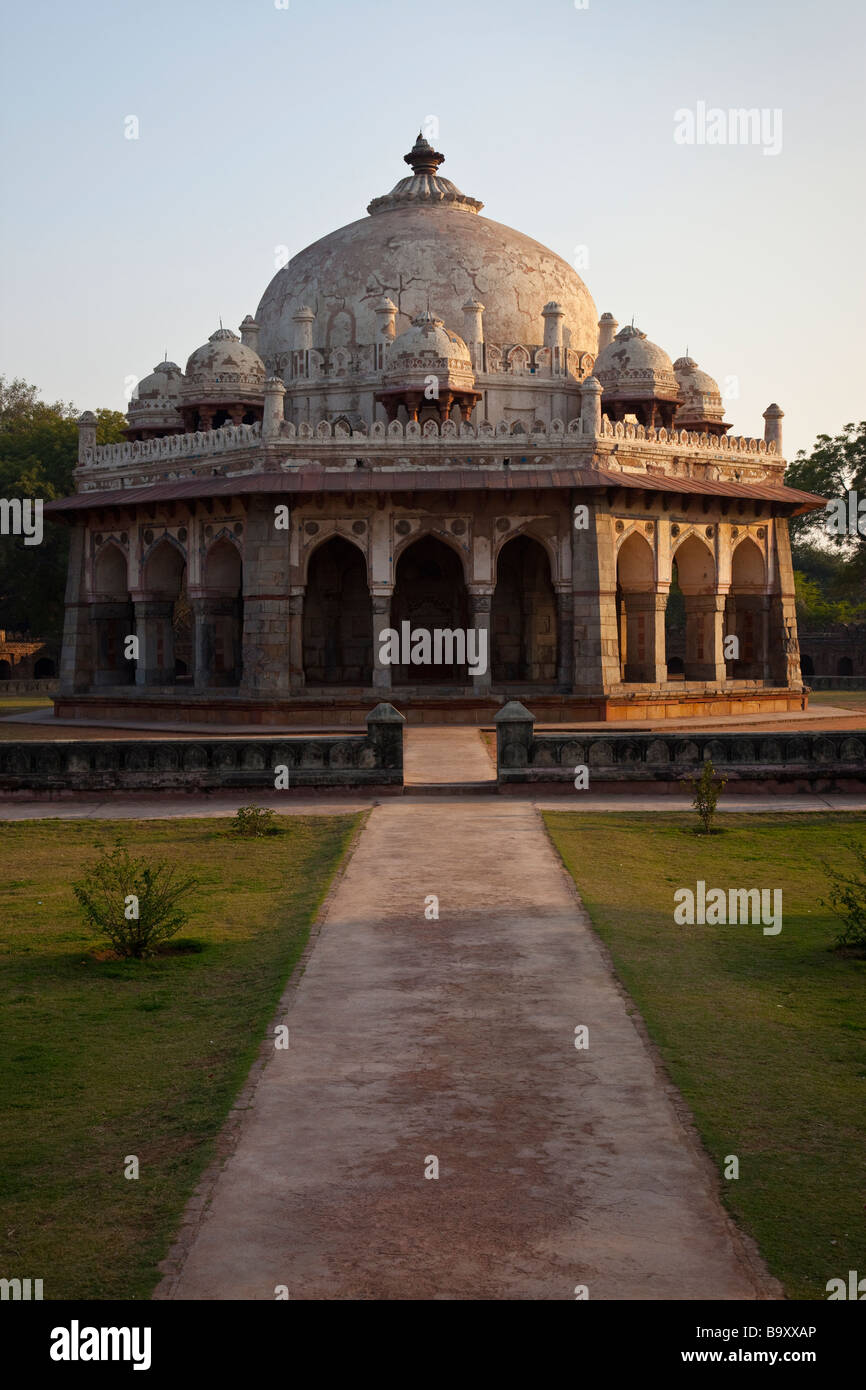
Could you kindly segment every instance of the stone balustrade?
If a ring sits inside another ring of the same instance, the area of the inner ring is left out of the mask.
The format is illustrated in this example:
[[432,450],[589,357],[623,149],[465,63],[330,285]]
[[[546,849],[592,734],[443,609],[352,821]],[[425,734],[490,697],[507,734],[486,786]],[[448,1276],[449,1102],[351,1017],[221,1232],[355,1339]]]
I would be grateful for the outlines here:
[[852,779],[866,786],[866,715],[863,730],[768,732],[759,730],[631,733],[627,732],[534,732],[535,718],[522,704],[513,700],[496,714],[498,782],[500,786],[518,783],[553,782],[574,784],[576,767],[587,767],[590,789],[598,783],[633,782],[684,782],[699,774],[705,760],[710,759],[719,773],[733,782],[798,782],[827,788],[838,782],[851,786]]
[[84,447],[79,462],[79,468],[100,467],[118,467],[138,461],[218,454],[240,449],[247,449],[261,441],[261,424],[257,422],[250,425],[229,426],[186,434],[171,435],[147,440]]
[[367,734],[324,737],[222,738],[167,739],[0,743],[0,796],[37,792],[52,793],[111,790],[202,791],[241,789],[275,790],[277,767],[288,769],[288,788],[345,788],[375,786],[403,786],[403,717],[389,704],[379,704],[366,718]]
[[[531,432],[526,432],[520,424],[501,420],[497,424],[444,421],[375,423],[366,430],[351,429],[341,422],[322,421],[315,425],[282,421],[278,437],[268,442],[278,446],[305,443],[367,446],[409,441],[422,449],[446,440],[489,442],[504,440],[531,448],[568,448],[600,438],[632,441],[673,450],[686,448],[724,457],[731,455],[776,455],[775,443],[748,437],[713,436],[684,430],[649,429],[641,425],[612,423],[604,416],[600,435],[589,432],[580,417],[566,423],[556,418],[548,424],[537,420]],[[263,441],[260,423],[124,443],[84,447],[79,466],[80,471],[115,468],[137,463],[203,457],[260,447]]]

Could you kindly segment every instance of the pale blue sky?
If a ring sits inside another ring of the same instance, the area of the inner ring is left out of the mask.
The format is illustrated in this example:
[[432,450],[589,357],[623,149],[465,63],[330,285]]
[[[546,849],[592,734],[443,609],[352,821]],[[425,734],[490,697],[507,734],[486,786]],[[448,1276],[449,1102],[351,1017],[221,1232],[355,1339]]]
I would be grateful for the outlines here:
[[[34,380],[46,397],[72,399],[81,408],[124,407],[124,379],[146,374],[165,351],[180,365],[222,320],[233,328],[255,307],[274,272],[274,247],[286,244],[291,254],[358,216],[407,171],[401,160],[426,116],[437,116],[445,175],[485,203],[484,215],[519,228],[573,261],[576,247],[588,248],[585,280],[599,309],[636,324],[675,358],[686,350],[720,382],[737,377],[740,395],[726,409],[737,433],[761,434],[763,408],[774,399],[784,408],[786,455],[863,414],[864,17],[854,0],[704,3],[700,0],[593,0],[581,11],[569,0],[291,0],[284,11],[269,0],[83,0],[26,4],[7,4],[4,32],[1,372]],[[782,151],[766,157],[759,146],[682,146],[674,142],[674,112],[707,107],[782,109]],[[139,140],[124,139],[124,118],[140,121]]]

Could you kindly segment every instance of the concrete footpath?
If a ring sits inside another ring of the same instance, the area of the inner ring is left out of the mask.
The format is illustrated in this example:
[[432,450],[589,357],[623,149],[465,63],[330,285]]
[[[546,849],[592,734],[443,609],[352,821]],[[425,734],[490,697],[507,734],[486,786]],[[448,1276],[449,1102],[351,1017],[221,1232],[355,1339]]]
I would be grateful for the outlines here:
[[[203,1183],[169,1261],[157,1298],[273,1300],[280,1285],[292,1299],[573,1299],[579,1285],[594,1299],[746,1299],[782,1297],[748,1244],[728,1221],[718,1198],[719,1181],[633,1018],[532,804],[482,798],[450,802],[397,800],[374,807],[329,902],[299,980],[286,991],[278,1019],[289,1027],[288,1049],[273,1048],[229,1126],[234,1146]],[[589,1028],[589,1049],[573,1046],[578,1025]],[[438,897],[439,920],[424,917],[430,894]]]

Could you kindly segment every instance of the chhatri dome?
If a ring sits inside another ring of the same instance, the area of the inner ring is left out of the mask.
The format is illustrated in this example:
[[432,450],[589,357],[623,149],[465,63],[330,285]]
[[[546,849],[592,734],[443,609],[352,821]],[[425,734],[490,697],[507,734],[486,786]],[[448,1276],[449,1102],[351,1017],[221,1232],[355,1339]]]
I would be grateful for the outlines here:
[[377,311],[384,296],[397,305],[396,332],[400,333],[430,304],[449,327],[462,325],[466,301],[483,301],[485,339],[502,345],[539,343],[543,307],[554,299],[563,310],[564,346],[595,355],[598,337],[596,304],[580,277],[565,260],[525,234],[480,216],[481,202],[463,194],[437,171],[444,158],[420,136],[405,160],[414,171],[389,193],[370,202],[367,217],[334,231],[297,254],[269,283],[255,316],[260,328],[259,350],[269,366],[296,347],[294,316],[304,306],[314,313],[313,341],[317,348],[352,347],[377,341],[380,320]]

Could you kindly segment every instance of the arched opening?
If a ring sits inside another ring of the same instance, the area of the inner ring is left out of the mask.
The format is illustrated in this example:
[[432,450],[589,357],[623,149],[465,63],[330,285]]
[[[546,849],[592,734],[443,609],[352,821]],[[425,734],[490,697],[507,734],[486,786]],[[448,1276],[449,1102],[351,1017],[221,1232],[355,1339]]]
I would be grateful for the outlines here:
[[617,558],[617,588],[616,595],[620,665],[620,679],[625,682],[656,683],[657,646],[663,639],[658,634],[655,583],[655,558],[650,543],[637,532],[632,532],[620,547]]
[[762,680],[766,677],[767,647],[769,615],[769,600],[766,594],[764,558],[759,548],[751,538],[747,537],[737,545],[732,558],[731,588],[726,601],[725,625],[726,643],[726,669],[730,678]]
[[811,656],[805,654],[801,656],[801,673],[804,678],[813,677],[815,673],[813,660]]
[[[397,562],[395,587],[391,612],[391,625],[401,635],[403,623],[409,623],[409,631],[420,630],[432,634],[436,630],[467,630],[469,607],[462,565],[458,556],[448,545],[433,536],[424,536],[410,545],[402,554]],[[432,662],[393,667],[391,679],[395,683],[469,684],[468,666]]]
[[211,546],[205,558],[204,573],[205,596],[193,600],[195,620],[195,682],[199,687],[240,686],[242,675],[243,600],[242,595],[243,573],[242,560],[237,546],[224,536]]
[[853,677],[854,673],[853,666],[853,660],[849,657],[843,657],[839,659],[837,666],[837,675],[841,678],[848,678]]
[[142,684],[167,685],[192,682],[190,672],[193,664],[192,609],[186,592],[186,564],[182,552],[166,537],[155,545],[144,566],[143,586],[147,594],[139,627],[143,641],[139,657]]
[[0,681],[10,681],[12,674],[12,670],[11,663],[6,659],[0,659]]
[[500,551],[497,563],[497,575],[491,610],[492,636],[492,676],[495,683],[555,683],[557,674],[557,617],[556,598],[551,579],[549,558],[543,546],[536,539],[523,535],[506,542]]
[[127,639],[136,634],[134,609],[128,588],[127,557],[115,543],[107,543],[99,552],[95,560],[93,577],[94,601],[91,608],[91,618],[95,626],[94,665],[93,679],[96,686],[126,685],[135,682],[136,661],[125,653],[130,649]]
[[56,672],[55,663],[52,659],[45,657],[41,657],[35,662],[34,669],[34,677],[37,679],[51,679],[55,677]]
[[309,562],[303,617],[303,664],[307,686],[338,685],[369,686],[372,680],[373,642],[372,604],[367,582],[365,559],[358,547],[341,537],[332,537],[316,549]]
[[[675,614],[681,595],[683,622],[682,634],[683,644],[681,652],[668,640],[665,661],[670,663],[678,657],[682,658],[684,679],[704,681],[719,678],[721,656],[718,639],[721,635],[717,605],[715,561],[709,547],[691,533],[677,548],[672,564],[672,580],[666,607]],[[674,630],[672,622],[668,622],[666,614],[665,632],[667,640]]]

